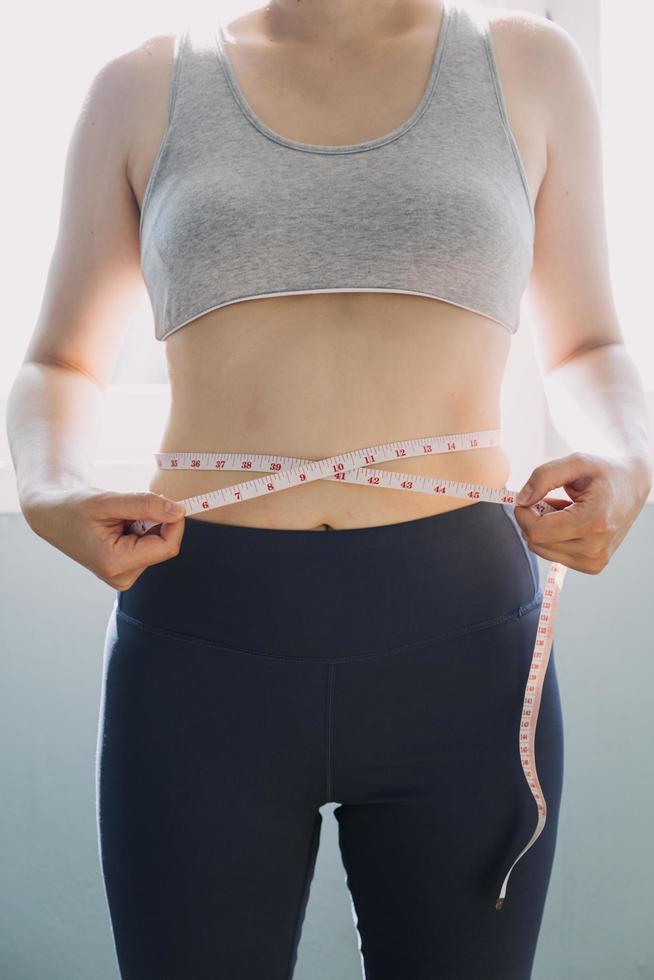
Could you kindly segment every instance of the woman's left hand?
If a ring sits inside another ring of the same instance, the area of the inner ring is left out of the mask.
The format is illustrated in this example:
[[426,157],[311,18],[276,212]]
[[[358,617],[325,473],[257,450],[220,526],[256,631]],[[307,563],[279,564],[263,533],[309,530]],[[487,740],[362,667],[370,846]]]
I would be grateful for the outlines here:
[[[530,550],[548,560],[562,563],[569,568],[592,574],[602,571],[630,528],[646,501],[652,484],[652,469],[642,457],[610,457],[578,452],[546,462],[533,470],[525,486],[531,485],[533,492],[523,500],[521,491],[514,513]],[[557,513],[536,514],[529,507],[543,498],[557,509]],[[546,496],[547,492],[562,486],[573,502]]]

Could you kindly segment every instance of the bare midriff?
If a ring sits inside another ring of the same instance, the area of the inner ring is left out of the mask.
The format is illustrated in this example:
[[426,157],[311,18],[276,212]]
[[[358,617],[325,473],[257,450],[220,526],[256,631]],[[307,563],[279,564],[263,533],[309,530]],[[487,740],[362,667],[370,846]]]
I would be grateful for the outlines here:
[[[247,452],[317,459],[376,444],[435,435],[501,428],[500,405],[502,381],[512,336],[507,328],[486,316],[431,297],[388,293],[343,292],[250,298],[206,313],[171,333],[165,341],[171,391],[170,411],[158,448],[163,452]],[[275,131],[304,142],[343,145],[374,138],[392,130],[411,114],[424,88],[440,16],[439,4],[425,8],[425,21],[381,52],[370,52],[370,65],[363,71],[362,52],[338,46],[319,55],[314,45],[310,58],[301,45],[265,42],[267,27],[260,10],[245,15],[228,26],[230,59],[250,105]],[[194,514],[192,519],[268,528],[316,530],[343,529],[397,523],[476,504],[453,496],[421,494],[330,480],[320,480]],[[377,468],[499,487],[506,485],[511,465],[504,446],[384,462]],[[149,489],[179,500],[259,477],[261,472],[172,470],[158,469],[154,460]],[[507,102],[526,168],[535,186],[543,171],[543,150],[533,108],[507,84]],[[163,130],[151,123],[134,153],[133,187],[140,201]],[[356,78],[347,101],[329,79]],[[396,72],[392,101],[380,85],[388,71]],[[162,64],[162,114],[168,67]],[[300,85],[302,79],[314,79],[314,85]]]
[[[432,435],[500,428],[501,381],[511,337],[508,331],[494,321],[435,299],[397,294],[343,293],[278,297],[238,302],[200,317],[169,336],[166,342],[171,392],[170,413],[159,445],[160,451],[223,451],[264,453],[316,459],[380,443]],[[390,489],[321,480],[192,515],[196,519],[263,527],[325,530],[395,523],[475,504],[459,498],[402,492]],[[506,484],[511,463],[504,448],[500,446],[457,453],[384,462],[378,468],[500,487]],[[258,473],[155,469],[149,489],[178,500],[258,477]]]

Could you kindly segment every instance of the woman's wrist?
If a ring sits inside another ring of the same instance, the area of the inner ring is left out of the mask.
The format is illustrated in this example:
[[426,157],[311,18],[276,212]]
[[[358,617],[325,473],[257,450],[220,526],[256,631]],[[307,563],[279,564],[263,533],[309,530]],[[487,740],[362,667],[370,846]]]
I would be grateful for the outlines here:
[[36,484],[21,488],[19,495],[19,505],[22,513],[29,525],[33,528],[33,517],[39,504],[49,499],[51,500],[57,496],[70,492],[90,489],[85,481],[72,479],[69,481],[59,482],[55,484]]

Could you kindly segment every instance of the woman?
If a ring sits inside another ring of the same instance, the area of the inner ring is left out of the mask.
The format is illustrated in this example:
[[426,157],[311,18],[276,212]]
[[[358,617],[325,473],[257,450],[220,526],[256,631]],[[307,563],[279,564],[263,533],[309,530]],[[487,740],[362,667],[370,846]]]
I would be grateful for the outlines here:
[[[98,746],[98,817],[103,873],[122,978],[286,980],[292,973],[320,835],[320,806],[333,800],[364,973],[375,980],[530,976],[554,853],[563,768],[563,731],[554,661],[545,675],[535,747],[548,816],[543,832],[513,871],[506,908],[496,915],[497,890],[533,828],[535,808],[518,753],[519,714],[543,597],[535,555],[591,575],[603,569],[645,503],[652,479],[642,386],[623,342],[610,289],[601,187],[598,115],[585,65],[568,33],[538,16],[439,0],[274,0],[222,27],[157,37],[106,65],[94,80],[69,150],[60,233],[39,321],[11,396],[9,430],[23,513],[34,531],[118,590],[107,629]],[[111,377],[129,307],[144,279],[152,301],[157,339],[165,340],[173,402],[148,492],[114,493],[87,484],[97,411]],[[497,502],[510,468],[497,433],[502,375],[526,289],[556,425],[576,451],[534,469],[531,504],[560,486],[570,495],[545,513]],[[388,457],[375,468],[441,482],[450,492],[432,494],[356,483],[355,469],[237,500],[228,489],[277,470],[366,448],[459,433],[481,437],[465,451]],[[452,484],[481,486],[483,499],[452,495]]]

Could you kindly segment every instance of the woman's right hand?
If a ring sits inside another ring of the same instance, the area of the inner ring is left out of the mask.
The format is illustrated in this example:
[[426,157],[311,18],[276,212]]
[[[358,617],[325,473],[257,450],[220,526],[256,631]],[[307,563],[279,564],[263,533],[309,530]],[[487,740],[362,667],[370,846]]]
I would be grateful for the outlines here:
[[[184,527],[184,507],[176,501],[152,492],[117,492],[94,487],[67,488],[54,487],[38,490],[20,507],[32,530],[59,550],[87,568],[112,588],[121,591],[128,589],[148,566],[167,560],[179,553]],[[126,530],[136,519],[148,519],[161,522],[141,536]],[[168,502],[176,505],[176,512],[166,512],[165,506]]]

